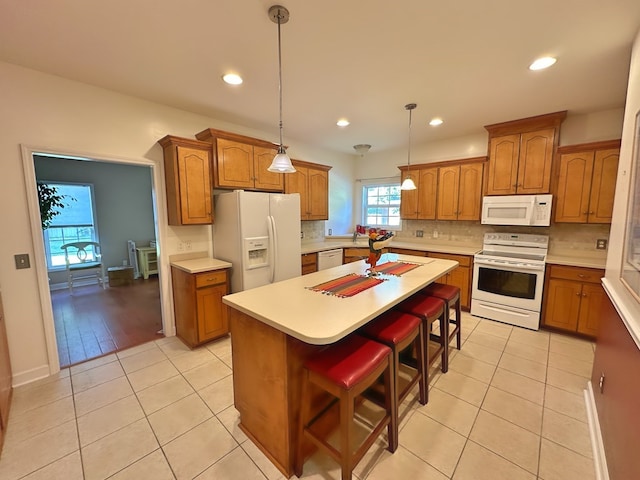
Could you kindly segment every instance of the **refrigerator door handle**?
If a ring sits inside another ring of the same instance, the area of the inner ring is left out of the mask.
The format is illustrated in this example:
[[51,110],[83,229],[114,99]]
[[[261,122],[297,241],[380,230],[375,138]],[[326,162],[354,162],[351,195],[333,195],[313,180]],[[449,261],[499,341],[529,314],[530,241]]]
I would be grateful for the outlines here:
[[270,283],[273,283],[275,278],[275,268],[277,261],[277,254],[276,250],[277,240],[277,231],[274,217],[270,215],[267,217],[267,221],[269,236],[269,249],[271,253],[270,256],[271,263],[270,268]]

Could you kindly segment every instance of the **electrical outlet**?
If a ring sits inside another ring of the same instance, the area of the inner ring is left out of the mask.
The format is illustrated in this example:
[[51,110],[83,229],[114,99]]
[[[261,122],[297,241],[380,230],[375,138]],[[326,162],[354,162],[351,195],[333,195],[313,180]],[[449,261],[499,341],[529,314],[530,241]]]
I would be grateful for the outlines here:
[[439,234],[437,230],[434,230],[433,233],[432,237],[435,239],[437,239]]
[[422,238],[424,233],[423,230],[416,230],[416,237],[421,238]]
[[303,239],[304,237],[304,232],[301,231],[300,234],[300,238]]
[[178,251],[183,251],[185,250],[185,246],[183,242],[179,242],[177,247]]
[[596,244],[596,249],[598,249],[603,250],[607,248],[608,240],[606,239],[597,239]]
[[328,235],[331,236],[332,235],[332,231],[331,227],[328,231]]
[[190,251],[192,250],[192,242],[190,241],[186,241],[184,242],[185,250]]

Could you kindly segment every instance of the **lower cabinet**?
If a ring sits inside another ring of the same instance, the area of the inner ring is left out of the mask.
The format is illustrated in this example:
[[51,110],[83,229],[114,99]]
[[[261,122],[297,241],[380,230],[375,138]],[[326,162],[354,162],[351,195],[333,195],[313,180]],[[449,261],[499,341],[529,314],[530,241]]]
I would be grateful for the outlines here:
[[435,281],[450,285],[457,286],[460,290],[460,297],[461,309],[468,311],[470,310],[471,296],[471,283],[473,267],[472,256],[442,253],[429,252],[428,257],[457,261],[460,265],[444,276]]
[[302,275],[313,273],[317,271],[317,253],[309,253],[301,255],[301,269]]
[[588,268],[554,265],[550,265],[546,272],[545,293],[543,321],[543,325],[568,332],[576,333],[593,337],[597,336],[600,313],[600,309],[606,295],[600,281],[604,274],[604,270]]
[[390,247],[389,250],[390,253],[402,254],[406,255],[419,256],[427,256],[427,252],[419,250],[415,250],[402,248],[398,248]]
[[192,274],[172,266],[172,277],[176,333],[188,346],[193,347],[228,334],[229,330],[226,306],[222,302],[222,297],[229,293],[229,278],[227,269]]
[[353,248],[344,248],[343,253],[343,264],[349,263],[357,261],[368,258],[369,252],[369,247],[355,247]]
[[2,300],[0,297],[0,452],[1,450],[6,432],[12,393],[12,372],[10,362],[7,338],[6,333],[4,313],[3,312]]

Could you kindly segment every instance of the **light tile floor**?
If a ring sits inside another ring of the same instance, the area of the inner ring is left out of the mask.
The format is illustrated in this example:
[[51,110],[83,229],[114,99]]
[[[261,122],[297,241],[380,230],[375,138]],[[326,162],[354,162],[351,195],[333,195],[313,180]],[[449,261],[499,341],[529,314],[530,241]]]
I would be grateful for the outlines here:
[[[226,338],[191,351],[175,337],[165,338],[63,370],[58,375],[15,389],[4,449],[0,461],[0,478],[4,480],[23,479],[72,480],[137,479],[282,479],[282,475],[238,428],[238,417],[233,402],[230,340]],[[375,444],[355,470],[354,478],[371,480],[403,477],[415,480],[534,480],[589,480],[595,478],[583,393],[591,371],[594,352],[593,343],[549,332],[534,332],[485,320],[463,314],[463,350],[453,352],[449,373],[433,377],[429,404],[423,407],[413,399],[405,403],[398,450],[393,455],[386,451],[383,438]],[[325,456],[317,454],[305,464],[303,479],[340,479],[339,467]]]

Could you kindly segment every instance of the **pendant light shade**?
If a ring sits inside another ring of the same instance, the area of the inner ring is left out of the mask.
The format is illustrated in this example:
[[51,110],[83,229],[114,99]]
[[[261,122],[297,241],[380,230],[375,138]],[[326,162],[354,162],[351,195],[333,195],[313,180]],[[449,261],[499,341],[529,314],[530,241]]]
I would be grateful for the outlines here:
[[278,151],[267,171],[281,173],[293,173],[296,171],[292,164],[290,159],[283,144],[282,98],[282,72],[281,49],[281,25],[288,22],[289,18],[289,12],[284,6],[276,5],[270,7],[268,13],[271,20],[278,25],[278,61],[279,83],[279,144]]
[[407,171],[407,175],[405,179],[400,186],[401,190],[414,190],[417,188],[412,178],[410,172],[410,163],[411,141],[411,130],[412,110],[416,108],[418,104],[413,103],[405,105],[405,109],[409,111],[409,121],[408,152]]

